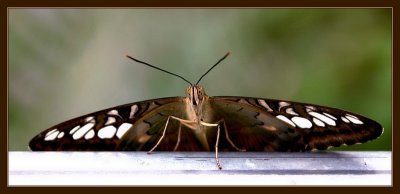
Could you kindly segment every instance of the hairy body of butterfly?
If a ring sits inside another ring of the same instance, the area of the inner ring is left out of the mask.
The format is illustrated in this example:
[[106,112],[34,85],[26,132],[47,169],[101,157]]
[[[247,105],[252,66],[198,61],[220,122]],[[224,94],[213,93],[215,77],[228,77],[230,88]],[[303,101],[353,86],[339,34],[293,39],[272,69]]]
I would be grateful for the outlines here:
[[209,97],[201,86],[193,84],[186,89],[186,97],[173,97],[150,100],[123,105],[107,109],[79,117],[54,126],[44,131],[32,139],[29,144],[30,149],[34,151],[150,151],[208,151],[215,150],[217,166],[221,169],[218,157],[218,151],[292,151],[323,150],[333,146],[348,145],[365,142],[379,137],[383,131],[382,126],[376,122],[357,114],[333,108],[309,104],[277,100],[245,97]]

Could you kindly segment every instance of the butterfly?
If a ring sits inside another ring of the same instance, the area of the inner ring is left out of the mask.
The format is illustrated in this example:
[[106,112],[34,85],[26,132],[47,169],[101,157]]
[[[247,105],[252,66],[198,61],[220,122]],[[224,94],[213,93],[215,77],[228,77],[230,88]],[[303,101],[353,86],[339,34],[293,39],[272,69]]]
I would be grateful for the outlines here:
[[222,169],[218,155],[218,151],[270,151],[291,152],[317,150],[322,150],[343,145],[350,145],[375,139],[383,133],[383,128],[379,123],[358,114],[334,108],[310,104],[281,100],[246,97],[222,96],[212,97],[207,95],[203,87],[198,84],[203,77],[228,56],[229,52],[215,64],[194,84],[180,76],[129,56],[127,57],[137,62],[154,68],[180,78],[190,84],[186,91],[186,97],[168,97],[132,103],[110,108],[78,117],[56,125],[40,133],[29,142],[29,148],[33,151],[147,151],[151,153],[155,151],[214,151],[217,168]]

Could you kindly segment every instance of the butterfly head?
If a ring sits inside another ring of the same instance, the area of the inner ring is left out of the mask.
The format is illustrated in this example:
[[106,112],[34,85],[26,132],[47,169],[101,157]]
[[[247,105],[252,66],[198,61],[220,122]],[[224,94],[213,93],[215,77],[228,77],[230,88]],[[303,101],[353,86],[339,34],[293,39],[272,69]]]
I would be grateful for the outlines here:
[[186,93],[187,97],[190,101],[192,106],[196,107],[200,104],[208,97],[204,90],[202,86],[196,85],[191,85],[186,89]]

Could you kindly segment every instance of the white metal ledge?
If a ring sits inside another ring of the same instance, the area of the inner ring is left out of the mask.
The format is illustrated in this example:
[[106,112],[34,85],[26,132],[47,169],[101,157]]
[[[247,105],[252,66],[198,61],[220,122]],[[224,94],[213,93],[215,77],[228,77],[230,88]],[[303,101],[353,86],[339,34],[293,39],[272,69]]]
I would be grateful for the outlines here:
[[155,152],[149,156],[146,152],[9,152],[9,162],[8,167],[9,171],[8,182],[10,186],[17,185],[388,185],[392,185],[392,152],[341,152],[291,153],[263,152],[259,153],[249,152],[220,152],[219,156],[223,169],[219,171],[216,165],[213,152]]

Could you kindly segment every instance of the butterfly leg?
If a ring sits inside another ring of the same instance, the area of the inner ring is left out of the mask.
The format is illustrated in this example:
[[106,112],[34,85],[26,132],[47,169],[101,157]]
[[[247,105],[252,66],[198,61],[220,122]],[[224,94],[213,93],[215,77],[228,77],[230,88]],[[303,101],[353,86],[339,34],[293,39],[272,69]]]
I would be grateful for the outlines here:
[[173,151],[176,151],[179,145],[181,138],[181,123],[179,124],[178,135],[177,142],[175,146]]
[[217,127],[217,134],[215,146],[215,157],[216,163],[219,169],[220,169],[221,171],[222,167],[219,160],[218,153],[218,147],[220,135],[220,122],[216,123],[218,124],[214,124],[203,122],[201,120],[201,124],[204,126],[215,127]]
[[233,148],[235,148],[237,151],[244,152],[247,150],[245,149],[241,149],[236,146],[229,137],[229,136],[226,124],[224,120],[219,121],[222,122],[224,126],[225,134],[227,140]]
[[170,118],[172,118],[172,116],[169,116],[166,122],[162,135],[158,141],[154,147],[153,145],[153,147],[149,152],[148,150],[148,154],[151,154],[158,146],[164,137],[165,135],[166,129],[167,129]]
[[220,133],[220,125],[218,125],[217,130],[217,137],[215,147],[215,157],[217,165],[220,170],[222,169],[222,167],[219,160],[218,155],[218,148]]
[[243,152],[247,151],[245,150],[247,149],[241,149],[236,146],[230,138],[229,135],[225,121],[222,118],[221,120],[216,123],[217,124],[213,124],[202,122],[201,123],[202,125],[207,126],[216,126],[220,127],[220,126],[222,122],[224,126],[225,136],[227,140],[232,147],[238,151]]
[[167,120],[164,128],[163,131],[162,135],[156,144],[149,152],[148,150],[148,154],[150,154],[156,149],[163,139],[165,135],[170,119],[172,119],[176,120],[180,122],[179,127],[178,138],[176,146],[175,144],[174,152],[177,149],[180,142],[181,126],[182,122],[183,123],[187,125],[189,125],[195,122],[192,121],[181,119],[177,117],[173,116],[169,116]]
[[215,158],[217,165],[220,170],[222,169],[222,167],[219,160],[218,153],[218,147],[220,135],[220,129],[221,123],[223,123],[225,132],[225,136],[227,140],[233,148],[234,148],[239,151],[246,151],[245,149],[241,149],[236,146],[229,137],[229,136],[225,121],[223,119],[214,124],[208,123],[201,121],[201,125],[206,126],[213,127],[217,127],[217,134],[215,146]]

